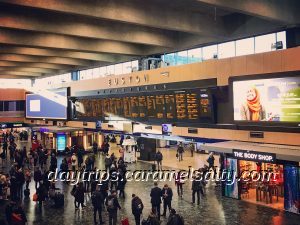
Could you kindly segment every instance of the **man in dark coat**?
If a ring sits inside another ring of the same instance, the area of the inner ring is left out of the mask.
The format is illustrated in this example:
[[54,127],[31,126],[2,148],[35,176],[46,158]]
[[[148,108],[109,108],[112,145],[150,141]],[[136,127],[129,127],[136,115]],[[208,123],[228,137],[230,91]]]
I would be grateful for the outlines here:
[[136,225],[140,225],[140,222],[141,216],[144,206],[141,199],[137,196],[134,194],[132,194],[132,214],[133,214],[135,219]]
[[173,194],[172,189],[166,184],[165,184],[163,189],[162,190],[163,206],[163,211],[164,209],[162,216],[166,216],[166,211],[168,206],[169,212],[171,209],[171,205]]
[[106,199],[105,205],[107,206],[107,210],[109,215],[109,225],[116,225],[117,223],[117,216],[118,208],[120,211],[121,207],[116,196],[116,191],[112,191],[110,197],[109,195]]
[[204,195],[202,184],[202,182],[200,178],[200,176],[195,176],[193,177],[192,186],[192,202],[195,203],[195,196],[197,193],[197,203],[199,206],[200,202],[200,193],[201,193],[203,197]]
[[158,187],[158,183],[156,182],[154,182],[154,189],[153,187],[150,194],[152,207],[153,211],[155,211],[157,215],[159,221],[160,219],[160,210],[161,202],[162,192],[161,188]]
[[100,191],[100,187],[98,185],[96,189],[93,193],[92,192],[91,198],[93,206],[94,212],[94,223],[97,224],[97,222],[96,215],[98,211],[99,219],[100,224],[104,224],[103,220],[102,219],[102,206],[104,201],[104,197]]

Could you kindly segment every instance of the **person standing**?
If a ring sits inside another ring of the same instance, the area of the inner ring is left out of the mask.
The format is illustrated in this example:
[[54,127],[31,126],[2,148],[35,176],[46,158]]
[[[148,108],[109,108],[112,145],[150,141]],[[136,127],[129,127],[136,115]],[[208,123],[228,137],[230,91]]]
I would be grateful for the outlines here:
[[80,205],[81,206],[83,210],[86,206],[84,204],[84,188],[82,183],[79,183],[77,187],[76,188],[75,195],[74,193],[75,201],[76,203],[77,201],[78,205],[75,205],[75,209],[79,209]]
[[162,170],[162,164],[163,156],[161,152],[160,151],[159,149],[155,155],[155,159],[157,163],[157,168],[158,166],[157,170]]
[[183,178],[181,176],[181,171],[180,171],[176,173],[175,176],[175,185],[177,186],[177,190],[178,196],[180,196],[182,199],[183,193],[183,185],[185,182]]
[[173,195],[172,189],[166,184],[165,184],[163,189],[162,190],[163,206],[163,212],[162,216],[166,216],[166,211],[168,207],[169,210],[170,211],[172,207],[171,206],[172,199]]
[[92,192],[91,198],[93,206],[94,212],[94,223],[97,224],[97,222],[96,215],[98,211],[99,220],[100,224],[104,224],[102,217],[102,206],[104,201],[104,197],[100,191],[99,187],[99,185],[93,193]]
[[193,143],[191,143],[189,144],[189,148],[191,155],[191,157],[193,157],[195,149],[195,147]]
[[180,141],[180,143],[177,150],[178,158],[179,161],[182,161],[183,160],[183,156],[184,150],[183,145]]
[[116,191],[112,191],[111,194],[106,199],[105,205],[107,206],[107,210],[109,215],[109,225],[116,225],[117,223],[117,215],[118,209],[121,210],[121,207],[116,196],[117,195]]
[[3,148],[3,152],[5,156],[5,159],[7,157],[7,153],[8,145],[6,140],[4,140],[2,147]]
[[132,194],[132,213],[134,216],[136,225],[140,225],[140,223],[142,212],[144,208],[143,202],[142,201],[139,197],[134,194]]
[[195,196],[197,193],[197,203],[199,206],[200,202],[200,193],[201,193],[203,197],[204,195],[204,194],[202,186],[202,182],[200,176],[195,176],[193,177],[192,186],[192,202],[194,205],[195,201]]
[[34,173],[35,188],[37,189],[38,187],[38,183],[39,185],[40,187],[40,183],[42,179],[42,174],[41,170],[37,167],[36,166]]
[[155,211],[157,215],[158,220],[160,220],[160,212],[161,202],[162,192],[161,188],[158,187],[158,183],[156,182],[154,182],[154,189],[153,187],[150,194],[152,207],[153,211]]

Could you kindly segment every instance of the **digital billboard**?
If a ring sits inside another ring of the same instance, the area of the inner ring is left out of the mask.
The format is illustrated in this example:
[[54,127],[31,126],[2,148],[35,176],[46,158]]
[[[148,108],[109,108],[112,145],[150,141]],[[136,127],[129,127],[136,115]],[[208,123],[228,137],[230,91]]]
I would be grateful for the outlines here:
[[67,113],[68,101],[67,97],[68,93],[67,92],[67,88],[63,88],[65,89],[58,89],[53,91],[45,90],[40,90],[33,94],[27,94],[26,97],[26,118],[31,118],[54,119],[67,119]]
[[251,122],[259,121],[282,122],[300,122],[300,77],[287,77],[283,78],[275,78],[261,79],[237,81],[233,81],[233,96],[234,118],[235,121],[253,121]]

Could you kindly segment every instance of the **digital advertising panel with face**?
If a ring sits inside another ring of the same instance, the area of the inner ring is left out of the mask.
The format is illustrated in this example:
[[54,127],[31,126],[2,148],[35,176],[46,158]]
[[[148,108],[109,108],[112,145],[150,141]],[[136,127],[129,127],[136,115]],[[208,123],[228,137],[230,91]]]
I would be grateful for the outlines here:
[[244,121],[257,122],[261,121],[268,122],[289,122],[300,123],[300,77],[283,77],[281,78],[257,79],[249,80],[233,81],[232,85],[233,87],[233,95],[234,121]]

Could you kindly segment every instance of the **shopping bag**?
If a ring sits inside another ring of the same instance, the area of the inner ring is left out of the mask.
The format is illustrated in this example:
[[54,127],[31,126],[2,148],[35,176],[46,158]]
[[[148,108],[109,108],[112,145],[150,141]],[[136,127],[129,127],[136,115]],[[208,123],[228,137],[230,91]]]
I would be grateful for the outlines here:
[[128,218],[125,218],[121,220],[121,225],[129,225],[129,221]]
[[36,193],[33,195],[33,201],[35,201],[35,203],[38,199],[38,197]]

